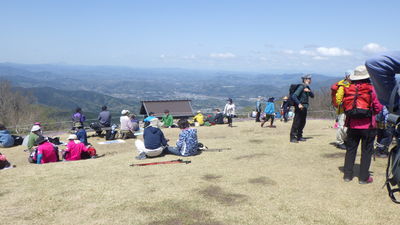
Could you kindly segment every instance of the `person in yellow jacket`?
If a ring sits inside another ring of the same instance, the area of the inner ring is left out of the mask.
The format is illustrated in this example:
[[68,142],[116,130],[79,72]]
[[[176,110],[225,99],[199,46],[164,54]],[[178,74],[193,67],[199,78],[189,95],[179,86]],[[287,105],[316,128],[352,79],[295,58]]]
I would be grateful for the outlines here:
[[193,118],[194,122],[198,122],[200,126],[204,125],[204,115],[200,112],[202,111],[197,111],[197,116],[196,114]]
[[342,80],[338,82],[338,89],[336,93],[336,102],[338,106],[336,110],[337,114],[337,118],[338,126],[336,134],[336,146],[341,149],[345,150],[346,148],[345,143],[347,130],[345,126],[344,127],[346,118],[342,104],[344,96],[344,89],[345,87],[349,87],[351,83],[349,78],[352,72],[348,70],[345,74],[345,79]]

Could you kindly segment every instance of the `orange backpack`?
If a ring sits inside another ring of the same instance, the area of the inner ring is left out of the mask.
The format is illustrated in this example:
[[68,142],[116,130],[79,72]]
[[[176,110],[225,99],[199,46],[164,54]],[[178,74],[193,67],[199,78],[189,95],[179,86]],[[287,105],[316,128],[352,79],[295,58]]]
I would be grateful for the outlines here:
[[331,87],[331,104],[336,108],[338,108],[338,105],[336,101],[336,94],[338,90],[339,86],[338,83],[340,82],[338,82],[334,83]]
[[367,118],[372,116],[372,112],[371,108],[372,102],[372,91],[373,89],[371,83],[363,83],[361,84],[352,84],[344,89],[344,94],[343,105],[346,116],[353,118]]

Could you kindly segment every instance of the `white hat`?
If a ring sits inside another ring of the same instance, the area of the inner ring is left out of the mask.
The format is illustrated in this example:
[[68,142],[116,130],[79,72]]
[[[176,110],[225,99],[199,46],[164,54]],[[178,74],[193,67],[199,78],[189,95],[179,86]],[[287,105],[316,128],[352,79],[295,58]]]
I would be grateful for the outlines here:
[[33,127],[32,125],[31,132],[33,132],[41,130],[40,126],[36,125],[34,125]]
[[123,115],[125,115],[129,113],[129,110],[122,110],[121,113]]
[[77,135],[73,134],[70,134],[67,139],[68,140],[77,140],[78,138],[77,139]]
[[350,75],[350,80],[354,81],[357,80],[361,80],[369,78],[370,76],[365,66],[366,65],[361,65],[355,68],[354,73]]
[[150,122],[149,126],[156,127],[157,128],[161,127],[161,126],[160,122],[158,118],[154,118],[150,120]]
[[200,109],[199,111],[198,109],[197,113],[201,113]]

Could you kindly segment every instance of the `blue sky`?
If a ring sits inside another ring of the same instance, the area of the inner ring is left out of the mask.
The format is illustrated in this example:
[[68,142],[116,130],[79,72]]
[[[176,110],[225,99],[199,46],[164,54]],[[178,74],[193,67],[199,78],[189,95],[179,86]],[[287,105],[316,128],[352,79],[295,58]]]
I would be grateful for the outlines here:
[[316,72],[337,75],[362,63],[368,57],[381,51],[399,49],[400,38],[399,18],[400,0],[375,1],[343,0],[328,1],[318,0],[244,1],[208,0],[156,1],[152,0],[142,1],[82,1],[69,0],[6,1],[2,0],[0,10],[0,62],[33,63],[59,63],[89,65],[120,65],[134,67],[180,68],[264,72]]

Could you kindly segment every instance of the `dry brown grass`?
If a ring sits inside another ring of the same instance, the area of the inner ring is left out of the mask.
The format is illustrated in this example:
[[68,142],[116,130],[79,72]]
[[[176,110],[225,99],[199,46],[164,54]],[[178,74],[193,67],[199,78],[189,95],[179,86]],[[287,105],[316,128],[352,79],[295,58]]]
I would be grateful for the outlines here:
[[[392,203],[387,196],[386,190],[381,188],[383,184],[386,160],[378,159],[372,163],[371,169],[374,173],[375,183],[368,185],[359,185],[356,179],[349,183],[342,182],[343,151],[335,148],[329,144],[335,138],[335,130],[331,129],[332,121],[316,120],[309,120],[305,130],[305,137],[314,137],[304,143],[290,144],[288,133],[291,125],[277,122],[277,129],[262,128],[253,121],[238,122],[233,129],[226,126],[199,127],[199,140],[210,148],[231,148],[231,151],[213,152],[204,152],[200,155],[187,158],[193,162],[188,164],[161,165],[141,167],[128,167],[132,163],[137,163],[133,139],[124,144],[106,145],[96,145],[101,140],[94,137],[90,139],[100,154],[106,155],[98,159],[74,162],[39,165],[28,164],[26,160],[27,156],[20,147],[1,150],[17,168],[0,172],[0,224],[162,224],[166,225],[179,224],[217,225],[244,224],[349,224],[353,225],[378,224],[397,224],[400,219],[399,206]],[[176,140],[179,129],[163,129],[168,139]],[[175,159],[180,157],[169,155],[159,158],[147,159],[142,162],[150,162]]]

